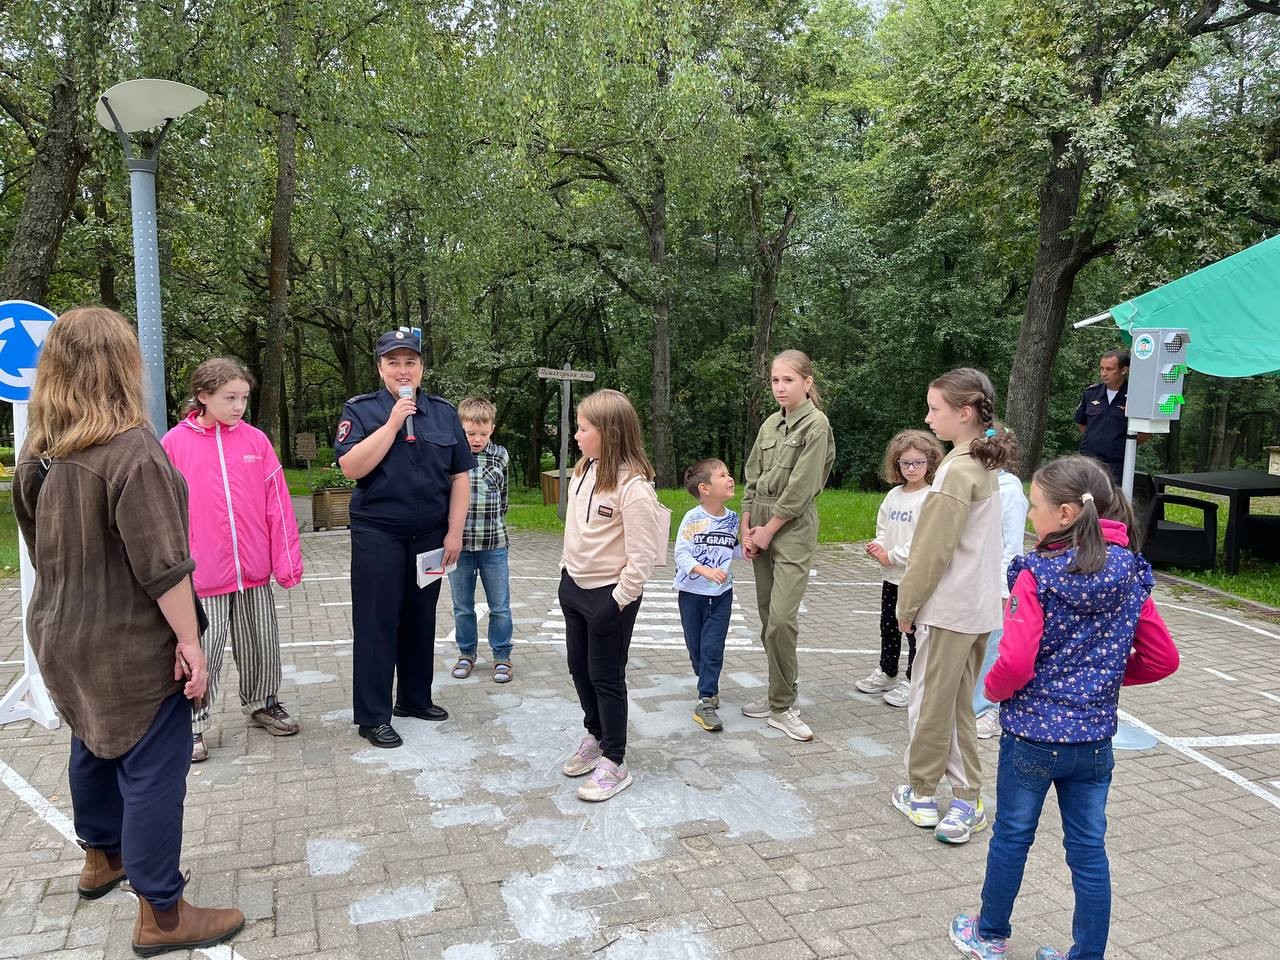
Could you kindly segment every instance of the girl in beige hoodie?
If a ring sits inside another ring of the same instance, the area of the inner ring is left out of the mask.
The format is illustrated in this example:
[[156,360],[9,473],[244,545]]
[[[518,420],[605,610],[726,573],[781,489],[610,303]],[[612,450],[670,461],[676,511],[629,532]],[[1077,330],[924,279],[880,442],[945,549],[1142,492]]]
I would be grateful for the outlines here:
[[577,408],[578,427],[575,438],[583,454],[569,482],[559,601],[565,618],[568,666],[583,710],[586,734],[562,769],[570,777],[593,774],[577,791],[581,800],[604,801],[633,783],[625,762],[627,703],[625,672],[629,646],[644,586],[661,554],[669,529],[669,514],[658,503],[652,481],[655,474],[643,448],[639,418],[627,397],[615,390],[600,390],[586,397]]

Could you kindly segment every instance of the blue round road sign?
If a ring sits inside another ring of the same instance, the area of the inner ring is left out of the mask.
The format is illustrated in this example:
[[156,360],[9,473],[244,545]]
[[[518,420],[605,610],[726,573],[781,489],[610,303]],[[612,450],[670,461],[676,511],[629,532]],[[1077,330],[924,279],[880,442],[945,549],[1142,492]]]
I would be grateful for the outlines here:
[[50,328],[56,319],[56,315],[43,306],[23,300],[0,301],[0,399],[13,403],[24,403],[28,401],[35,377],[35,371],[39,353]]

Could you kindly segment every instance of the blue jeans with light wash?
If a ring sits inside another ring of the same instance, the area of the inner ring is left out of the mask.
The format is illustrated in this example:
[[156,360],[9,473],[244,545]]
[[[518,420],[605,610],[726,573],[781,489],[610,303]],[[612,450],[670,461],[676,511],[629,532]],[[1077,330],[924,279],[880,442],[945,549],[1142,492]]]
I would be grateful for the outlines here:
[[975,685],[973,697],[973,704],[975,716],[979,716],[997,705],[985,697],[985,680],[997,658],[1002,629],[998,628],[992,631],[988,639],[986,651]]
[[460,553],[456,568],[449,573],[455,628],[455,636],[460,656],[476,657],[478,644],[477,619],[475,609],[475,591],[477,575],[483,586],[488,607],[488,642],[495,661],[509,661],[511,656],[513,625],[510,603],[508,549],[504,547],[491,550],[470,551],[464,550]]
[[993,833],[989,846],[978,932],[983,939],[1010,936],[1010,917],[1022,880],[1029,850],[1034,840],[1044,802],[1050,785],[1055,786],[1063,828],[1063,841],[1075,896],[1072,932],[1074,941],[1067,960],[1103,960],[1109,934],[1111,895],[1109,864],[1105,848],[1106,804],[1114,763],[1111,739],[1080,743],[1053,743],[1027,740],[1006,732],[1001,738],[997,780],[997,807]]
[[698,678],[698,698],[708,698],[718,695],[718,685],[723,663],[725,644],[731,616],[733,592],[731,588],[717,596],[708,596],[688,591],[677,591],[678,605],[686,645],[693,669]]

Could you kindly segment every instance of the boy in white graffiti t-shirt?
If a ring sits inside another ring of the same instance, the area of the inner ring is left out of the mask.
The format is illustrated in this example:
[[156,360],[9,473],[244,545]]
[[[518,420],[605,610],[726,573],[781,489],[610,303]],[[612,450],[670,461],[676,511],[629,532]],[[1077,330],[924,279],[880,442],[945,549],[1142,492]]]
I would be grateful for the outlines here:
[[731,559],[743,557],[739,536],[739,515],[724,505],[734,494],[734,481],[723,461],[705,458],[689,467],[684,476],[686,489],[700,502],[684,516],[677,533],[674,554],[677,571],[674,581],[685,640],[694,672],[698,678],[698,700],[692,718],[707,731],[724,729],[716,711],[719,705],[718,686],[732,605]]

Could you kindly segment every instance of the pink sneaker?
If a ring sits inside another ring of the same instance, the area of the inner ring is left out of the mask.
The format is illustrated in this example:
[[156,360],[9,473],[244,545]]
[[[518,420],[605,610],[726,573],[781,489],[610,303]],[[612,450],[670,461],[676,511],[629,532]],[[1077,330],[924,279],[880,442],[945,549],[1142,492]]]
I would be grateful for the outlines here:
[[606,758],[601,756],[591,776],[578,790],[577,794],[579,798],[586,801],[597,802],[606,800],[628,787],[633,781],[625,763],[618,765]]
[[588,734],[583,737],[575,751],[563,765],[562,772],[568,777],[578,777],[593,770],[602,758],[602,753],[600,745],[596,738]]

